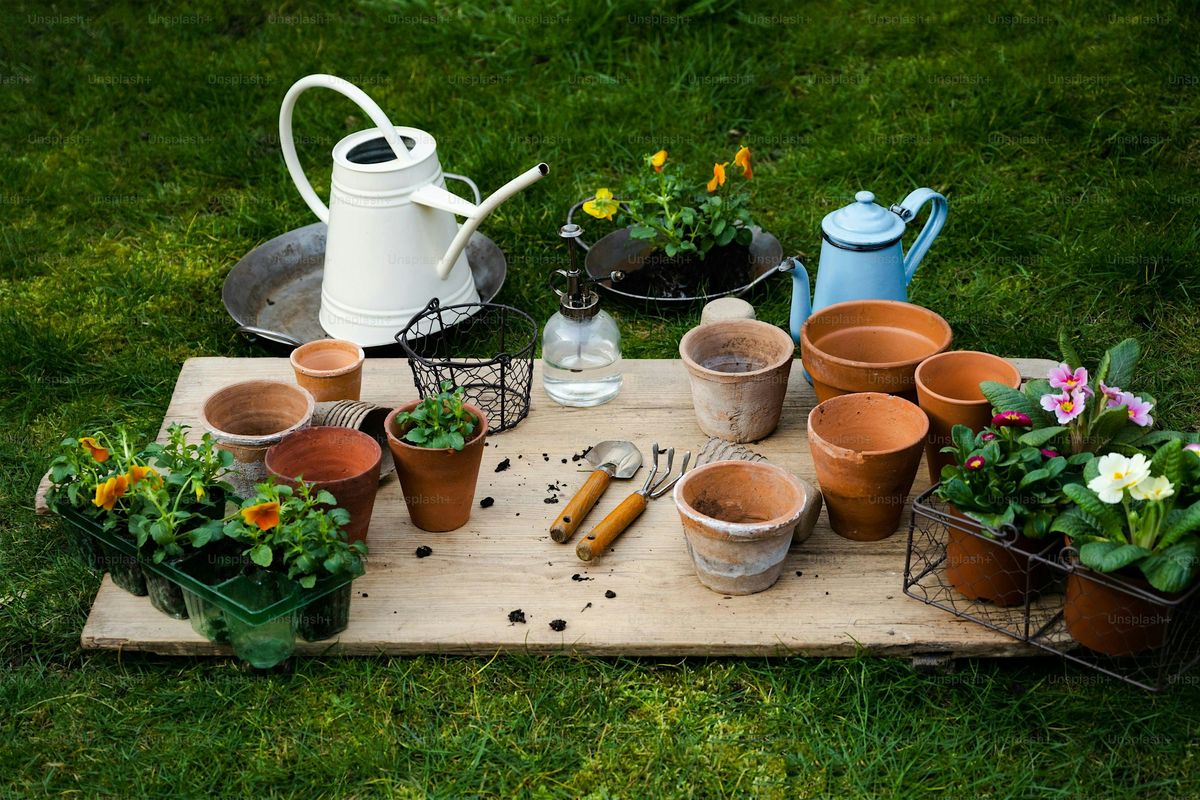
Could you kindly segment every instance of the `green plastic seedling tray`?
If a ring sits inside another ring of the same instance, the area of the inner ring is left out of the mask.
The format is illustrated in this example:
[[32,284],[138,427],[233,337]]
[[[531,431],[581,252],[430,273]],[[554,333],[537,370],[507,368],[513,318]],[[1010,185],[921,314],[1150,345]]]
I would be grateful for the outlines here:
[[222,589],[236,581],[236,576],[213,583],[206,583],[188,572],[184,567],[190,556],[177,563],[155,563],[143,557],[133,542],[111,530],[106,530],[76,509],[64,504],[55,504],[53,511],[74,527],[124,555],[137,558],[143,569],[175,583],[185,590],[192,593],[213,604],[246,625],[260,625],[297,611],[354,581],[354,576],[331,576],[321,579],[310,589],[301,589],[289,597],[261,606],[249,606],[229,596]]

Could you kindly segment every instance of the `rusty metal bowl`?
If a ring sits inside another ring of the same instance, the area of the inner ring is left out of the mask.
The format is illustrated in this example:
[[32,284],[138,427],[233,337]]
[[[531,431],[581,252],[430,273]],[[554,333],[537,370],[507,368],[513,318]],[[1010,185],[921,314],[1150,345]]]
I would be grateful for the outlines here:
[[[630,301],[679,306],[708,301],[725,296],[739,296],[779,272],[778,268],[783,261],[782,245],[775,236],[756,226],[751,229],[753,236],[750,246],[750,280],[745,285],[718,292],[711,292],[696,296],[674,297],[657,297],[641,295],[623,290],[608,277],[615,271],[629,275],[641,269],[654,246],[646,240],[633,239],[626,228],[609,233],[590,246],[580,238],[573,240],[586,252],[585,267],[588,273],[605,292]],[[586,201],[580,201],[568,211],[567,222],[571,223],[574,216]]]
[[[289,348],[327,337],[318,320],[320,304],[327,226],[318,222],[287,232],[256,247],[240,259],[227,275],[222,292],[225,307],[244,335]],[[481,302],[486,303],[495,298],[505,281],[507,265],[504,253],[491,239],[476,232],[468,243],[466,254]],[[369,355],[402,355],[399,345],[365,348]]]

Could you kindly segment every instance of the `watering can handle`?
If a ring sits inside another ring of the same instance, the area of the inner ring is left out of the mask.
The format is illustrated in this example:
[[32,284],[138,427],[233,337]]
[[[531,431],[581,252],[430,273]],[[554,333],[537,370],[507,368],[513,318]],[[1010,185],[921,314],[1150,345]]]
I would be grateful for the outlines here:
[[928,220],[904,259],[904,272],[906,286],[912,279],[921,261],[943,226],[947,215],[947,202],[944,196],[928,188],[922,188],[913,191],[899,204],[890,208],[906,223],[915,218],[924,204],[931,201],[934,203]]
[[380,130],[399,160],[411,160],[412,156],[404,145],[392,124],[379,106],[362,90],[342,78],[325,74],[314,74],[302,78],[292,85],[285,96],[280,110],[279,125],[280,142],[287,168],[292,179],[305,202],[322,222],[329,223],[329,209],[315,192],[305,175],[296,152],[292,131],[292,114],[299,95],[311,88],[328,88],[342,94],[360,107]]

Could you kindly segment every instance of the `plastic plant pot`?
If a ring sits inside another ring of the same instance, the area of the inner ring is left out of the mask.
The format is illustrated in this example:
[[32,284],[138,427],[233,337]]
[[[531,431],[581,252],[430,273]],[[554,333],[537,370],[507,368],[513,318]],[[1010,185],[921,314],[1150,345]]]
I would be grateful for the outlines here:
[[83,531],[74,525],[69,525],[67,529],[68,546],[71,553],[81,564],[90,570],[102,570],[104,554],[101,544],[90,534]]
[[[178,570],[204,585],[213,588],[236,576],[247,563],[247,558],[237,554],[235,547],[217,548],[210,547],[186,557],[175,564]],[[216,643],[228,643],[229,639],[227,623],[222,608],[211,600],[185,588],[181,589],[191,626],[196,633]]]
[[186,619],[189,615],[183,592],[180,586],[163,575],[155,572],[145,572],[145,582],[151,604],[159,612],[176,619]]
[[146,596],[148,592],[145,574],[136,556],[127,554],[116,548],[106,543],[101,543],[101,556],[96,568],[108,572],[114,584],[125,591],[136,596]]
[[[276,666],[291,656],[295,649],[296,617],[294,610],[290,610],[277,617],[254,624],[242,621],[234,614],[226,615],[230,641],[237,656],[257,669],[268,669]],[[252,575],[240,575],[220,586],[223,593],[232,600],[249,609],[261,609],[283,600],[293,599],[298,593],[298,585],[280,573],[260,572]]]
[[352,584],[348,583],[342,587],[308,604],[299,611],[297,631],[304,640],[311,642],[327,639],[345,630],[348,625],[351,605]]

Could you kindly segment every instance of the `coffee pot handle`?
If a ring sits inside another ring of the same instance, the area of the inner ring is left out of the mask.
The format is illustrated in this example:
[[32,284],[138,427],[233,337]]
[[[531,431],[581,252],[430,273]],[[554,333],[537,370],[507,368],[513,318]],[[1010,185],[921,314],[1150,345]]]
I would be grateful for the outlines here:
[[924,204],[931,201],[933,205],[928,220],[906,255],[903,263],[906,286],[912,279],[921,261],[943,226],[947,215],[947,202],[944,196],[928,188],[922,188],[913,191],[899,204],[890,209],[897,214],[907,223],[914,219]]
[[379,129],[398,158],[404,160],[411,160],[412,156],[401,140],[394,127],[380,107],[363,91],[344,79],[329,74],[314,74],[302,78],[292,85],[285,96],[280,110],[279,123],[280,142],[287,168],[293,181],[307,205],[322,222],[329,223],[329,209],[315,192],[305,175],[296,152],[292,130],[292,114],[299,95],[311,88],[328,88],[340,93],[359,106]]

